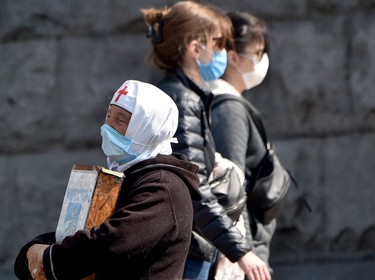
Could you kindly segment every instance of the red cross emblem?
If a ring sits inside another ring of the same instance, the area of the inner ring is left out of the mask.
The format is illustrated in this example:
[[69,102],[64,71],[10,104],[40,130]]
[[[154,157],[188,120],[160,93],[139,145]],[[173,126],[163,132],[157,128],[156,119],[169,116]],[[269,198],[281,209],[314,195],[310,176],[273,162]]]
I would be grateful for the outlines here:
[[128,94],[127,90],[126,92],[127,86],[124,86],[124,88],[118,91],[118,94],[115,100],[115,102],[117,102],[121,96],[122,95],[126,95]]

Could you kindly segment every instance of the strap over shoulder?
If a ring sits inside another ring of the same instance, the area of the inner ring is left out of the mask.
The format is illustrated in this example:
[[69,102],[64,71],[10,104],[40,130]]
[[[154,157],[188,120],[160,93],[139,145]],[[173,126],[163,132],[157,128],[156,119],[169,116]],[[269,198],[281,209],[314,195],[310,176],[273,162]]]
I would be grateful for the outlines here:
[[252,119],[258,130],[261,136],[266,147],[267,149],[268,141],[265,129],[263,123],[263,119],[261,114],[259,110],[252,105],[249,101],[242,97],[237,96],[233,94],[221,94],[219,95],[215,95],[213,99],[212,105],[212,109],[213,108],[226,101],[232,100],[241,103],[249,113],[249,117],[252,118]]

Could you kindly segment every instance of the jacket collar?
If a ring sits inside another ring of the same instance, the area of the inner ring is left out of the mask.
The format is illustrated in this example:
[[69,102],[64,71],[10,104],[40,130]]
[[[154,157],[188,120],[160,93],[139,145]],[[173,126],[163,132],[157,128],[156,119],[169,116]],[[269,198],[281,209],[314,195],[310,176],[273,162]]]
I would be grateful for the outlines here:
[[211,91],[208,86],[205,88],[203,88],[198,85],[194,82],[180,69],[176,69],[176,70],[172,72],[168,72],[167,77],[169,79],[174,80],[176,79],[180,81],[185,87],[190,89],[198,95],[199,95],[204,105],[204,106],[208,116],[209,115],[210,109],[211,104],[213,99],[213,95]]
[[231,84],[226,81],[222,79],[218,79],[216,80],[215,80],[208,82],[208,84],[211,90],[214,95],[225,94],[231,94],[240,97],[241,95],[241,93],[236,90]]

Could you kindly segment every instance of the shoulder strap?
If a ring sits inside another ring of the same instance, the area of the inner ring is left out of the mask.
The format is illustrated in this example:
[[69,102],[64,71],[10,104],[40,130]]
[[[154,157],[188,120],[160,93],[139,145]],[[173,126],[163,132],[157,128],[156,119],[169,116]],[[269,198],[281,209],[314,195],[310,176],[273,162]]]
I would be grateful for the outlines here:
[[260,112],[248,101],[245,98],[241,97],[231,94],[222,94],[214,96],[212,107],[216,106],[225,101],[230,100],[235,100],[241,103],[246,109],[249,113],[249,117],[252,119],[260,134],[262,138],[265,145],[267,146],[268,141],[265,129],[263,124],[263,120]]

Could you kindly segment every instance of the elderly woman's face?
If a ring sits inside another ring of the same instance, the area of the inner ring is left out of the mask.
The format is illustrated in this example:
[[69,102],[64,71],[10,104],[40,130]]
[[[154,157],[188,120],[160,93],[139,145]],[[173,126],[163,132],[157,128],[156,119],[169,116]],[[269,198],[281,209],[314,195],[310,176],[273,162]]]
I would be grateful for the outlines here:
[[130,120],[132,114],[127,111],[126,110],[115,105],[110,105],[110,106],[107,112],[105,120],[105,123],[112,127],[113,129],[117,130],[120,134],[125,135],[127,129],[129,124]]

